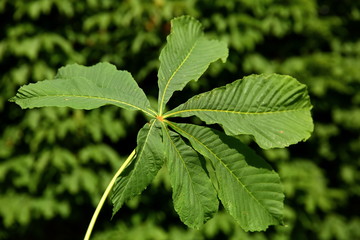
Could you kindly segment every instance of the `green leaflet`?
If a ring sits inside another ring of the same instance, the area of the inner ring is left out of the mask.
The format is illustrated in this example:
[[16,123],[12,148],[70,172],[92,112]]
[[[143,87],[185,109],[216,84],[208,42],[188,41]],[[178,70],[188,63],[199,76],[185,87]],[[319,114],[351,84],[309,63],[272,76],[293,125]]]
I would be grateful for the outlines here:
[[23,86],[19,90],[15,97],[9,100],[15,102],[23,108],[29,108],[49,106],[66,107],[70,107],[80,109],[93,109],[108,104],[112,104],[130,110],[140,110],[151,116],[155,115],[145,94],[139,87],[129,72],[117,70],[115,66],[108,63],[99,63],[91,67],[87,67],[75,64],[60,68],[54,80],[47,80]]
[[313,124],[310,111],[312,107],[307,93],[306,86],[289,76],[274,74],[264,74],[260,75],[252,75],[236,81],[227,85],[199,95],[195,96],[173,110],[165,114],[164,118],[177,116],[184,117],[195,115],[204,121],[209,124],[217,123],[220,124],[228,135],[249,134],[254,136],[256,142],[263,148],[284,147],[309,138],[310,134],[313,130]]
[[270,225],[282,224],[283,200],[284,198],[283,191],[278,174],[272,170],[266,162],[245,145],[235,138],[209,128],[188,124],[176,124],[167,122],[171,127],[183,136],[187,138],[195,149],[211,161],[214,168],[216,177],[213,181],[217,181],[219,198],[227,211],[234,217],[245,231],[259,231],[264,230]]
[[150,123],[146,123],[144,127],[138,132],[136,154],[135,158],[132,162],[119,177],[115,183],[111,199],[113,203],[113,215],[120,209],[124,202],[141,193],[152,181],[163,164],[163,145],[161,137],[161,129],[155,125],[158,121],[154,120]]
[[197,81],[199,77],[203,74],[208,67],[210,63],[215,61],[221,58],[223,62],[226,60],[228,54],[228,50],[225,42],[221,42],[214,40],[207,40],[204,36],[201,25],[198,21],[188,16],[185,16],[176,18],[171,21],[171,33],[167,38],[167,44],[161,52],[159,59],[160,59],[160,67],[158,73],[159,97],[158,96],[159,109],[159,113],[161,116],[166,104],[172,95],[174,91],[182,90],[189,81],[193,80]]
[[164,126],[163,129],[163,139],[166,151],[166,161],[167,167],[170,177],[171,184],[173,189],[173,195],[174,207],[183,222],[190,227],[198,229],[201,225],[211,218],[218,211],[218,202],[216,192],[202,165],[204,163],[204,159],[193,149],[184,142],[178,134],[168,129]]

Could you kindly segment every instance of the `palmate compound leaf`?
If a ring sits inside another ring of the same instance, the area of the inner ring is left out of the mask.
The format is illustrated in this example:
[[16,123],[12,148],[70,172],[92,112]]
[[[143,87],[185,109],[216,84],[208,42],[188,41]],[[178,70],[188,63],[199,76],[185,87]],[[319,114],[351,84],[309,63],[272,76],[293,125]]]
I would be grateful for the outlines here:
[[[219,59],[226,60],[228,52],[225,42],[207,40],[203,35],[200,23],[191,17],[182,17],[173,19],[171,33],[167,39],[167,44],[160,54],[160,68],[158,74],[159,96],[159,115],[152,109],[144,93],[138,86],[129,72],[116,70],[115,66],[107,63],[102,63],[89,67],[74,64],[61,68],[54,80],[47,80],[21,87],[16,96],[10,100],[25,108],[52,106],[92,109],[107,104],[111,104],[131,110],[141,110],[146,114],[155,118],[139,131],[135,158],[116,181],[112,197],[114,215],[125,201],[142,192],[151,182],[162,165],[165,152],[171,180],[175,208],[183,222],[189,226],[197,228],[213,216],[218,206],[216,191],[225,208],[240,224],[245,231],[265,230],[269,225],[282,224],[283,194],[278,175],[258,156],[235,138],[209,128],[186,124],[175,124],[163,119],[176,116],[184,117],[196,115],[206,122],[220,124],[228,135],[247,134],[253,135],[258,144],[263,148],[282,147],[308,138],[313,128],[310,112],[311,106],[305,87],[291,77],[276,75],[254,75],[192,98],[183,105],[163,115],[166,104],[175,91],[182,90],[189,81],[198,79],[211,63]],[[202,159],[194,149],[207,158],[215,171],[209,171],[210,181]],[[192,148],[184,142],[178,134],[168,130],[164,124],[168,124],[179,133],[190,141]],[[162,131],[158,122],[163,122]]]
[[216,123],[220,124],[228,135],[233,135],[246,134],[253,135],[259,146],[265,149],[277,147],[284,147],[309,138],[310,134],[313,130],[313,124],[310,111],[312,107],[309,98],[305,85],[301,84],[295,79],[289,76],[274,74],[264,74],[260,75],[252,75],[236,81],[227,85],[193,97],[183,104],[171,111],[165,114],[163,118],[172,117],[186,117],[195,115],[208,124],[212,124]]
[[158,73],[159,97],[158,96],[159,112],[161,116],[166,104],[174,92],[175,91],[182,90],[189,81],[193,80],[197,81],[199,77],[203,74],[210,64],[211,63],[221,58],[224,63],[228,55],[228,49],[225,42],[220,42],[216,40],[210,40],[206,39],[203,33],[201,24],[196,20],[188,16],[182,16],[171,21],[171,32],[167,39],[167,43],[160,55],[160,67]]
[[237,139],[220,132],[207,127],[203,127],[189,124],[176,124],[166,121],[170,126],[184,137],[188,139],[193,147],[204,156],[211,161],[215,175],[213,181],[217,182],[217,186],[218,195],[225,208],[236,220],[245,231],[260,231],[264,230],[270,225],[275,225],[282,224],[283,204],[284,195],[278,174],[272,170],[270,166],[265,161]]
[[166,163],[173,191],[172,195],[175,209],[183,223],[190,227],[198,229],[201,226],[217,212],[219,203],[218,202],[216,192],[208,176],[203,167],[204,161],[203,157],[197,153],[194,149],[187,145],[177,133],[170,131],[167,127],[163,126],[163,139],[165,147],[166,159]]
[[80,109],[93,109],[108,104],[116,105],[116,106],[131,110],[140,110],[151,116],[155,116],[155,112],[151,109],[150,104],[144,92],[137,84],[129,72],[117,70],[115,66],[108,63],[99,63],[90,67],[83,66],[76,64],[68,65],[59,69],[55,79],[42,81],[21,87],[15,97],[9,100],[15,102],[23,108],[29,108],[50,106],[65,107],[70,107]]
[[141,193],[152,181],[162,166],[164,161],[164,152],[160,127],[156,125],[158,121],[154,120],[149,123],[146,123],[144,127],[138,132],[136,154],[135,158],[131,163],[118,178],[114,186],[111,198],[113,205],[113,215],[120,209],[124,202]]

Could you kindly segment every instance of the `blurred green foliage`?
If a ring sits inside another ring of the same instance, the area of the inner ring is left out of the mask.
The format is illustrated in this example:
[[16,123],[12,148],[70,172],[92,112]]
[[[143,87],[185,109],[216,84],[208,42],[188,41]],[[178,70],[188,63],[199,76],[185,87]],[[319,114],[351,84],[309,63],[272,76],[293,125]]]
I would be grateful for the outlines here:
[[[308,85],[314,107],[315,132],[310,140],[288,148],[265,151],[258,149],[281,175],[286,195],[285,227],[273,227],[263,233],[244,233],[228,215],[221,211],[199,231],[186,229],[173,211],[169,183],[162,171],[143,195],[132,200],[110,222],[111,210],[110,203],[103,211],[95,229],[94,240],[107,239],[229,239],[274,240],[302,239],[339,240],[360,239],[360,102],[360,1],[292,0],[236,0],[222,1],[200,0],[175,1],[165,0],[0,0],[0,145],[0,239],[82,239],[96,204],[112,175],[135,146],[136,133],[146,121],[138,114],[109,106],[90,111],[75,110],[64,108],[47,108],[22,111],[17,105],[7,102],[21,85],[53,77],[57,68],[69,63],[91,65],[101,61],[107,61],[131,72],[142,88],[155,99],[157,90],[156,81],[159,52],[170,29],[169,22],[173,17],[188,14],[198,18],[205,26],[207,34],[228,41],[230,54],[226,64],[214,63],[199,83],[190,85],[181,96],[191,95],[220,86],[249,74],[274,72],[291,75]],[[186,98],[177,99],[175,93],[174,106]]]

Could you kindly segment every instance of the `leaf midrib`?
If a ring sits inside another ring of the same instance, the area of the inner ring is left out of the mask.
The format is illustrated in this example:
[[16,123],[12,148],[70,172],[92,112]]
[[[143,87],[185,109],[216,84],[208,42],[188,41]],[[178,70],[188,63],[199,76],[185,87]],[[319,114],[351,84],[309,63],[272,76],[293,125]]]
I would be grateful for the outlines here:
[[180,64],[175,70],[168,80],[163,91],[163,93],[160,102],[159,115],[161,116],[163,111],[164,105],[163,107],[165,95],[170,84],[170,83],[174,77],[185,63],[188,59],[192,53],[195,47],[199,41],[199,39],[197,39],[194,43],[192,47],[190,49],[188,53]]
[[[170,135],[169,134],[168,130],[163,122],[165,129],[166,127],[166,132],[171,144],[172,144],[175,150],[182,161],[183,164],[190,179],[192,179],[190,172],[184,160],[184,159],[176,147],[176,146],[172,140]],[[193,181],[190,182],[192,183],[191,185],[192,189],[195,194],[197,198],[198,202],[202,202],[201,201],[199,197],[199,194],[195,190],[194,186]],[[202,212],[204,212],[204,211],[201,204],[200,205],[201,209],[202,207]]]
[[[143,112],[152,117],[154,117],[156,116],[156,112],[153,110],[149,108],[145,109],[129,103],[122,101],[110,98],[99,97],[95,96],[82,95],[78,95],[60,94],[56,94],[52,95],[48,95],[38,96],[29,97],[26,99],[18,99],[17,101],[21,100],[25,100],[33,98],[34,99],[38,98],[55,97],[64,97],[83,98],[94,99],[101,100],[118,103],[122,104],[127,105]],[[66,98],[65,101],[68,101]]]
[[306,111],[309,109],[307,108],[300,108],[298,109],[293,109],[277,111],[267,112],[244,112],[232,110],[211,109],[189,109],[172,112],[169,113],[164,115],[163,118],[167,118],[176,115],[189,112],[208,112],[227,113],[245,115],[254,115],[273,114],[278,114],[290,112],[301,111]]
[[228,168],[226,164],[221,161],[221,158],[220,158],[212,151],[208,148],[202,142],[192,135],[185,131],[172,124],[171,122],[165,120],[169,125],[176,129],[177,129],[182,132],[191,137],[201,145],[212,154],[213,154],[218,161],[227,169],[236,180],[236,181],[240,183],[241,185],[248,193],[265,211],[267,213],[272,217],[271,213],[266,209],[264,205],[259,202],[259,201],[252,193],[247,187],[247,186],[243,184],[237,176]]

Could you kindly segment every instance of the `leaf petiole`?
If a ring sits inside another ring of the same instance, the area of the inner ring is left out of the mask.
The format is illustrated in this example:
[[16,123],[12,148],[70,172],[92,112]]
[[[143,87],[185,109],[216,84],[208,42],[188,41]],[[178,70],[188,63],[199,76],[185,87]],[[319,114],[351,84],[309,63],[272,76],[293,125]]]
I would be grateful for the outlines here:
[[89,240],[95,223],[102,207],[114,184],[115,184],[116,180],[118,177],[125,169],[131,162],[135,155],[135,148],[132,152],[121,166],[113,177],[106,189],[99,202],[96,209],[88,226],[88,227],[84,240]]

